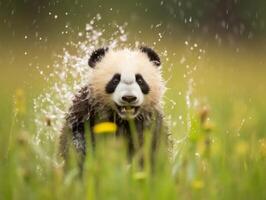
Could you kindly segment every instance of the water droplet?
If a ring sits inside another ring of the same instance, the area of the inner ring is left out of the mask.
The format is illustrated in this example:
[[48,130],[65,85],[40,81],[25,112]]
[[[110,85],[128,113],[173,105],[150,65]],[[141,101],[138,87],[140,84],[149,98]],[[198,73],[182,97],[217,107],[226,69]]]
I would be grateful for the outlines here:
[[180,64],[184,64],[186,61],[185,55],[184,57],[183,55],[180,61]]

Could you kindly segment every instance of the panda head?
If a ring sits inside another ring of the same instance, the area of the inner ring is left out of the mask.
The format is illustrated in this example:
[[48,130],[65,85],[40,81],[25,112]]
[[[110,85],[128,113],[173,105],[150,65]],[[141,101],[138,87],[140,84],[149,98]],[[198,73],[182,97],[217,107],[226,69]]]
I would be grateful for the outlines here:
[[149,111],[153,109],[159,109],[160,107],[161,100],[164,90],[164,83],[161,74],[160,66],[161,66],[160,58],[156,52],[150,48],[146,47],[141,47],[137,49],[124,49],[118,50],[103,48],[98,49],[93,52],[89,60],[89,66],[93,68],[90,79],[90,84],[94,92],[95,99],[106,106],[110,106],[122,119],[133,118],[137,117],[142,111]]

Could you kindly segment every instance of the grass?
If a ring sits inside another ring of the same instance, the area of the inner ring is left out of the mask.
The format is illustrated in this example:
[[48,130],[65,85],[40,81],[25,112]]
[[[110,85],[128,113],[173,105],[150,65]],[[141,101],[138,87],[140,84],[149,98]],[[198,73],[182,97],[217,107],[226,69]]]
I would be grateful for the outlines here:
[[[121,141],[110,139],[100,139],[99,147],[94,156],[89,151],[85,165],[85,172],[83,178],[79,179],[77,168],[73,167],[65,173],[56,154],[57,150],[56,140],[42,136],[40,145],[33,143],[36,131],[33,123],[32,102],[32,90],[22,89],[15,90],[10,88],[2,91],[1,99],[0,148],[0,199],[266,199],[266,127],[265,123],[266,115],[265,90],[264,69],[257,66],[258,62],[265,63],[260,56],[251,56],[245,53],[232,55],[227,51],[220,52],[207,49],[207,54],[203,60],[198,63],[199,69],[187,78],[183,78],[186,68],[179,63],[180,58],[170,58],[178,68],[174,68],[169,72],[165,69],[164,77],[174,76],[167,84],[169,88],[166,94],[165,112],[171,117],[171,130],[174,138],[178,141],[175,146],[176,157],[171,162],[162,150],[158,154],[158,163],[156,173],[152,175],[148,164],[144,170],[139,170],[135,161],[130,168],[126,160],[125,146]],[[187,82],[192,76],[196,84],[191,94],[187,95]],[[190,55],[187,60],[191,66],[196,63],[195,58]],[[191,106],[187,107],[186,96],[190,99]],[[144,149],[144,155],[148,154],[148,143]],[[10,93],[14,97],[16,104],[11,102]],[[37,85],[35,91],[39,89]]]

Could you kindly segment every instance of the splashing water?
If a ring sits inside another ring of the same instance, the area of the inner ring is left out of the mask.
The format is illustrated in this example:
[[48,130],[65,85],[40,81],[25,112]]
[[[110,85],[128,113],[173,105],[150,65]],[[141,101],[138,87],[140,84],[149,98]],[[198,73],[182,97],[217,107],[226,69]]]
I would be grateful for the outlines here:
[[[88,58],[92,51],[98,47],[107,46],[111,48],[120,47],[125,47],[128,40],[128,36],[125,30],[126,24],[121,26],[117,25],[110,25],[110,29],[114,29],[110,37],[106,37],[104,28],[99,28],[97,23],[101,20],[101,16],[98,13],[85,27],[83,32],[78,32],[77,35],[81,41],[75,42],[68,42],[63,50],[62,54],[57,55],[54,63],[50,67],[52,68],[52,72],[46,75],[38,68],[42,76],[47,83],[48,87],[44,91],[44,92],[34,99],[35,122],[37,133],[35,139],[36,144],[42,143],[48,140],[54,140],[54,138],[59,136],[64,122],[65,115],[72,101],[73,95],[81,88],[89,82],[89,79],[91,70],[88,66]],[[194,85],[193,74],[197,69],[198,62],[206,51],[200,49],[198,44],[194,44],[190,45],[186,40],[185,42],[188,52],[181,57],[180,64],[186,67],[184,78],[188,84],[188,88],[185,97],[187,112],[187,116],[186,117],[179,115],[178,118],[186,128],[185,138],[174,139],[174,145],[172,154],[174,159],[178,152],[178,145],[185,140],[190,128],[190,118],[189,114],[193,106],[192,103],[193,98],[192,93]],[[171,70],[173,69],[173,65],[168,63],[168,53],[165,49],[161,54],[169,65]],[[178,120],[169,115],[170,129],[174,126]],[[170,109],[176,109],[176,101],[169,99],[165,99],[172,105]],[[197,62],[193,63],[190,62],[190,57],[196,57]],[[160,42],[162,37],[162,33],[159,33],[158,43]],[[136,41],[135,46],[139,46],[140,42]]]
[[63,50],[62,54],[57,56],[55,62],[52,66],[52,71],[49,75],[44,75],[40,72],[49,87],[34,100],[35,122],[37,129],[37,133],[35,139],[36,145],[43,141],[41,138],[46,137],[46,139],[53,139],[60,134],[60,130],[63,125],[65,115],[71,103],[73,96],[80,88],[88,83],[91,70],[88,66],[88,57],[95,48],[104,46],[108,46],[112,48],[118,47],[123,47],[125,42],[127,41],[127,34],[125,31],[126,24],[122,26],[116,25],[109,28],[112,29],[112,35],[107,39],[104,38],[105,29],[98,29],[97,22],[101,21],[101,16],[98,14],[86,25],[84,33],[79,31],[78,36],[84,38],[84,41],[72,42],[68,42]]
[[[180,144],[184,143],[188,137],[192,127],[191,122],[192,118],[191,120],[192,115],[195,110],[195,109],[199,104],[199,100],[193,95],[193,91],[196,85],[196,83],[194,80],[194,75],[197,71],[198,70],[198,66],[201,66],[201,63],[200,63],[203,58],[205,54],[205,50],[201,48],[200,47],[197,43],[191,43],[185,40],[184,44],[186,48],[186,52],[185,54],[181,56],[179,64],[185,67],[185,71],[183,75],[184,80],[187,84],[187,86],[186,90],[184,94],[185,102],[186,109],[185,116],[181,115],[178,116],[178,120],[174,120],[172,116],[172,118],[170,124],[172,128],[176,125],[176,121],[180,121],[181,122],[181,126],[183,126],[184,133],[182,133],[176,134],[176,138],[172,138],[173,142],[173,146],[172,155],[173,155],[172,160],[174,160],[177,156],[181,149]],[[172,109],[176,109],[175,104],[170,108]],[[183,94],[179,90],[179,95]],[[180,135],[182,135],[181,139]]]

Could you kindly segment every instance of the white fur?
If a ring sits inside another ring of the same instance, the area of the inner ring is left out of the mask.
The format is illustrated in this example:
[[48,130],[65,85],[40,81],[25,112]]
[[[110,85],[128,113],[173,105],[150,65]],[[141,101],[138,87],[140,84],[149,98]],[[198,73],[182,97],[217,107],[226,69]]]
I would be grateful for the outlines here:
[[[125,104],[122,99],[123,96],[133,96],[137,97],[137,99],[135,103],[134,101],[134,106],[141,106],[144,100],[144,95],[141,90],[139,86],[135,80],[135,75],[134,78],[126,79],[127,74],[123,73],[121,75],[121,80],[112,96],[113,101],[117,104],[121,106],[122,106]],[[132,72],[130,75],[134,75]],[[126,81],[127,79],[127,83]],[[129,81],[130,79],[130,83]]]
[[[93,70],[90,83],[95,94],[100,101],[106,104],[111,105],[115,103],[121,106],[121,100],[122,96],[127,95],[135,95],[137,98],[136,106],[140,106],[144,109],[148,109],[153,108],[161,110],[162,97],[165,90],[165,86],[164,82],[162,78],[160,67],[156,66],[151,62],[146,54],[137,49],[133,50],[129,49],[116,50],[110,49],[109,50],[99,63],[98,62]],[[114,74],[117,73],[121,74],[121,80],[114,93],[112,94],[107,94],[105,91],[106,84],[111,80]],[[141,74],[144,79],[150,87],[150,92],[146,95],[144,95],[141,90],[135,79],[135,74]]]

